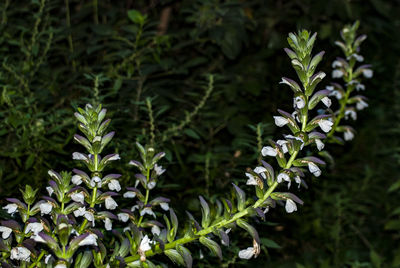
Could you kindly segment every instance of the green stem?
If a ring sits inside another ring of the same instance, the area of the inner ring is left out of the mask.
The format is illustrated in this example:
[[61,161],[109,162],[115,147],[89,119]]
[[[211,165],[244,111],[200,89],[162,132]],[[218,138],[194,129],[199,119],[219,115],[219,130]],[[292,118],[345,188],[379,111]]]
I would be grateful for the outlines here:
[[[65,0],[66,14],[66,22],[69,33],[68,36],[68,42],[69,46],[70,54],[73,55],[74,49],[72,36],[71,31],[71,26],[70,13],[69,4],[69,0]],[[73,71],[76,71],[76,65],[75,60],[72,60],[72,63]]]
[[[149,193],[150,191],[146,185],[146,193],[144,205],[145,206],[147,205],[149,197]],[[150,169],[148,166],[146,173],[146,183],[148,184],[150,177]],[[138,226],[139,228],[143,219],[143,216],[140,216],[138,223],[137,227]]]
[[38,264],[44,255],[45,253],[45,251],[41,251],[41,252],[36,261],[29,266],[29,268],[37,267],[36,265]]

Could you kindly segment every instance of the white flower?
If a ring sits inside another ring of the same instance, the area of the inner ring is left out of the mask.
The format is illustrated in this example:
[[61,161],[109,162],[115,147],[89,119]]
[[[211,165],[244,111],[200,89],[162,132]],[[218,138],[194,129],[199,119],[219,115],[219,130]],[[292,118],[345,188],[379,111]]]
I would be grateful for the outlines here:
[[349,141],[353,139],[354,137],[353,131],[352,133],[350,130],[346,130],[344,133],[344,139],[345,141]]
[[2,233],[2,237],[3,239],[7,239],[11,234],[12,233],[12,229],[8,227],[2,226],[0,226],[0,232]]
[[248,247],[247,249],[241,250],[240,250],[238,254],[239,258],[244,259],[249,259],[253,257],[257,257],[260,252],[260,246],[254,239],[253,242],[253,247]]
[[89,211],[86,211],[84,215],[84,216],[89,222],[93,222],[92,223],[93,228],[95,225],[95,221],[93,213]]
[[346,59],[350,60],[351,57],[354,57],[357,61],[362,62],[364,59],[365,58],[361,55],[359,55],[355,53],[353,54],[352,54]]
[[148,189],[150,189],[150,190],[154,188],[156,186],[156,182],[154,180],[150,181],[147,185]]
[[289,121],[284,117],[282,116],[274,116],[275,123],[278,127],[282,127],[287,124],[288,124]]
[[131,207],[131,211],[133,212],[137,209],[139,209],[139,205],[135,205]]
[[330,91],[333,91],[334,90],[334,86],[326,86],[325,90],[326,89]]
[[31,232],[35,235],[37,235],[39,232],[43,230],[43,225],[41,223],[35,222],[34,223],[30,223],[26,226],[25,233],[25,234],[29,234],[27,233]]
[[321,171],[317,165],[312,162],[309,162],[308,165],[309,170],[314,176],[319,177],[321,175]]
[[116,209],[116,208],[118,205],[115,201],[111,196],[107,196],[109,197],[106,197],[105,201],[105,205],[107,209],[113,210]]
[[123,195],[124,198],[135,198],[136,197],[136,193],[132,191],[127,191],[129,192],[125,192]]
[[129,219],[129,214],[125,213],[120,213],[117,215],[119,220],[123,222],[127,222]]
[[61,264],[57,264],[54,268],[67,268],[67,266],[63,263],[59,263]]
[[290,178],[288,174],[284,173],[279,173],[281,174],[278,174],[277,178],[277,182],[280,183],[284,181],[290,182]]
[[253,175],[249,173],[245,173],[245,174],[248,178],[247,183],[246,181],[246,185],[258,185],[257,182],[257,181]]
[[87,161],[87,157],[83,154],[78,152],[74,152],[72,156],[73,158],[73,160],[82,160]]
[[342,63],[339,61],[335,60],[332,64],[332,68],[342,67]]
[[366,101],[360,100],[361,101],[357,102],[356,106],[357,110],[362,110],[370,105],[367,104],[369,103],[364,102]]
[[79,175],[74,175],[71,180],[73,184],[78,185],[80,185],[82,182],[82,177]]
[[35,239],[33,240],[39,243],[48,243],[39,235],[33,235],[31,238]]
[[149,236],[145,235],[145,237],[141,240],[139,248],[140,251],[144,252],[150,250],[151,248],[150,244],[153,242],[147,237]]
[[105,229],[108,231],[112,230],[112,222],[109,218],[105,218],[103,221],[105,225]]
[[330,120],[321,119],[318,123],[318,124],[323,131],[327,133],[328,132],[332,129],[333,122],[329,121]]
[[372,78],[373,74],[373,71],[370,69],[364,69],[362,72],[365,78]]
[[289,142],[285,140],[277,140],[277,145],[278,143],[281,147],[284,154],[288,152],[287,143]]
[[73,213],[75,217],[84,216],[86,212],[86,211],[85,207],[81,207],[77,209],[78,210],[73,211]]
[[365,85],[364,85],[360,83],[359,82],[356,86],[356,90],[358,91],[361,90],[365,90]]
[[97,176],[95,176],[91,179],[90,184],[90,186],[93,187],[95,187],[97,183],[97,188],[98,187],[101,187],[101,178]]
[[353,110],[346,110],[345,113],[345,117],[346,121],[349,117],[349,116],[354,120],[358,119],[357,118],[357,113]]
[[295,111],[291,114],[293,118],[296,118],[294,119],[300,123],[300,119],[298,115],[298,113],[299,112]]
[[120,160],[120,158],[119,154],[116,154],[111,157],[107,159],[107,161],[111,161]]
[[30,255],[31,253],[27,248],[23,247],[16,247],[11,250],[11,254],[10,258],[13,260],[19,260],[29,262],[30,260]]
[[334,70],[332,73],[332,78],[340,78],[344,75],[343,71],[339,70]]
[[298,107],[296,108],[300,109],[304,108],[305,104],[305,103],[304,99],[299,96],[298,96],[294,98],[293,101],[293,106],[294,108]]
[[154,169],[157,175],[158,176],[162,175],[166,170],[167,169],[163,169],[162,166],[158,166],[156,163],[154,166]]
[[295,182],[298,184],[298,188],[300,188],[301,180],[300,175],[299,177],[298,175],[294,177]]
[[98,239],[97,235],[93,234],[90,234],[82,240],[78,245],[81,246],[92,245],[97,246],[97,237]]
[[52,187],[48,186],[47,188],[46,186],[46,189],[50,197],[54,192],[54,191]]
[[16,204],[12,203],[13,204],[9,204],[3,207],[3,209],[7,210],[7,213],[12,215],[16,212],[18,211],[18,206]]
[[160,206],[164,211],[168,211],[169,209],[169,204],[165,202],[161,202],[160,205]]
[[277,154],[277,150],[273,148],[270,146],[266,146],[264,147],[263,147],[261,152],[262,154],[262,156],[270,156],[275,157]]
[[161,231],[159,227],[157,225],[153,225],[151,229],[152,234],[155,235],[159,236]]
[[339,100],[342,98],[342,95],[339,91],[335,90],[331,92],[330,95],[330,96],[334,96],[335,97]]
[[321,99],[321,100],[326,107],[329,108],[331,105],[332,104],[331,99],[327,98],[329,97],[325,97]]
[[296,140],[300,142],[301,142],[300,150],[302,150],[304,146],[304,142],[302,138],[291,135],[284,135],[285,138],[291,140]]
[[156,217],[156,215],[155,214],[150,207],[147,207],[143,208],[140,212],[140,216],[144,216],[145,214],[152,215],[155,219]]
[[295,202],[290,199],[288,199],[286,200],[285,209],[287,213],[291,213],[295,211],[297,211],[297,207]]
[[43,202],[45,203],[41,203],[39,206],[41,213],[41,215],[48,214],[51,212],[53,207],[51,203],[47,202]]
[[71,199],[76,202],[84,204],[84,196],[83,192],[79,192],[79,193],[76,192],[71,195]]
[[254,171],[255,173],[260,174],[265,180],[266,178],[266,174],[263,172],[267,172],[267,169],[265,167],[259,166],[255,168]]
[[52,256],[53,255],[49,254],[45,256],[45,264],[48,264],[49,260]]
[[318,150],[321,151],[324,147],[324,143],[319,139],[315,139],[315,142]]
[[111,179],[108,184],[109,189],[112,191],[114,190],[118,192],[122,189],[121,188],[119,181],[115,179]]

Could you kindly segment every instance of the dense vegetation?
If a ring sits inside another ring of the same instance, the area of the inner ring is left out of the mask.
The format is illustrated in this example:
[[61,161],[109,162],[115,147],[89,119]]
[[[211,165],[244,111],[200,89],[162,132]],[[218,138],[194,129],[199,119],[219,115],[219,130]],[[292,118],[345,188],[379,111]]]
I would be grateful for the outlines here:
[[398,28],[400,7],[399,1],[220,1],[216,0],[148,1],[111,1],[43,0],[19,1],[3,0],[1,4],[1,67],[0,72],[1,98],[0,197],[18,195],[18,188],[28,183],[35,187],[42,187],[48,180],[48,169],[62,170],[73,166],[70,154],[78,149],[72,135],[77,132],[76,123],[72,115],[78,106],[104,104],[113,119],[111,127],[117,134],[111,145],[121,157],[123,163],[112,167],[124,176],[120,178],[128,185],[134,181],[134,173],[124,166],[129,160],[138,158],[135,141],[152,145],[166,153],[167,171],[158,186],[159,193],[172,198],[171,203],[179,215],[184,215],[184,210],[199,211],[197,195],[201,194],[212,200],[228,191],[231,181],[245,183],[244,171],[258,161],[260,149],[271,136],[282,133],[273,124],[272,117],[278,108],[291,108],[287,100],[290,90],[278,85],[283,74],[296,76],[281,49],[286,46],[287,33],[304,27],[318,33],[318,49],[328,51],[319,67],[328,74],[332,72],[331,63],[343,52],[333,44],[343,26],[358,19],[362,23],[358,32],[369,35],[362,48],[365,60],[373,65],[376,78],[366,83],[370,109],[360,114],[357,122],[352,123],[358,132],[352,143],[343,147],[333,146],[329,150],[336,162],[327,164],[327,172],[307,184],[310,190],[301,193],[305,205],[290,216],[278,210],[269,213],[266,221],[258,224],[263,247],[259,258],[244,262],[236,257],[239,249],[246,247],[238,232],[224,256],[233,256],[222,261],[208,256],[200,262],[203,267],[268,264],[272,267],[400,267],[399,220],[398,131],[397,121],[399,112],[400,61],[396,51],[400,51]]

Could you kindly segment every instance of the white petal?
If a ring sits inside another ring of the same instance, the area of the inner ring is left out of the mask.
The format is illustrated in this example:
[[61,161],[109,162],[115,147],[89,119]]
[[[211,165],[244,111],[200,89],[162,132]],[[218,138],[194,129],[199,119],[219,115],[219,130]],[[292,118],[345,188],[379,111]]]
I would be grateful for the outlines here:
[[98,239],[97,235],[93,234],[90,234],[80,242],[79,243],[78,245],[81,246],[92,245],[97,246],[97,237]]
[[239,258],[244,259],[249,259],[253,257],[254,253],[254,249],[253,247],[249,247],[246,249],[240,250],[238,254]]
[[160,203],[160,207],[165,211],[168,211],[169,209],[169,204],[165,202],[161,202],[163,203]]
[[361,101],[357,102],[356,106],[357,110],[362,110],[370,105],[367,104],[369,103],[364,102],[366,101],[360,100]]
[[108,218],[106,218],[103,220],[105,224],[105,229],[109,231],[112,230],[112,221]]
[[145,237],[142,239],[139,247],[142,252],[143,252],[147,251],[151,249],[150,243],[151,241],[146,234]]
[[287,124],[288,124],[289,121],[285,118],[281,116],[274,116],[275,124],[279,127],[281,127]]
[[323,99],[321,100],[325,106],[329,108],[330,107],[332,103],[330,99],[327,97],[323,97],[325,98],[321,98]]
[[123,195],[124,198],[135,198],[136,197],[136,193],[132,191],[127,191],[129,192],[125,192]]
[[54,191],[52,187],[48,186],[47,188],[46,186],[46,189],[50,197],[54,192]]
[[18,211],[18,205],[17,205],[13,203],[11,204],[9,204],[3,207],[3,209],[7,210],[8,215],[9,214],[12,214]]
[[4,239],[8,239],[8,238],[11,234],[12,233],[12,229],[8,227],[2,226],[0,226],[0,231],[2,234],[2,238]]
[[107,209],[113,210],[117,208],[118,206],[118,205],[112,197],[108,196],[105,200],[105,205]]
[[23,247],[16,247],[11,250],[11,254],[10,258],[16,260],[20,260],[29,262],[30,260],[30,255],[31,253],[27,248]]
[[85,207],[81,207],[79,208],[73,212],[74,216],[77,217],[85,215],[86,211]]
[[353,132],[352,132],[348,130],[347,129],[344,133],[344,139],[345,141],[349,141],[353,139],[354,137],[354,136]]
[[119,213],[118,215],[118,219],[123,222],[127,222],[129,219],[129,214],[125,213]]
[[319,139],[315,139],[315,142],[318,150],[321,151],[324,147],[324,143]]
[[290,199],[287,199],[286,202],[285,208],[287,213],[291,213],[295,211],[297,211],[297,207],[295,202]]
[[321,171],[317,165],[311,162],[309,162],[308,165],[309,170],[314,176],[319,177],[321,175]]
[[73,176],[72,176],[71,180],[73,184],[78,185],[80,185],[82,182],[82,177],[79,175],[75,175]]
[[31,232],[35,235],[36,235],[41,231],[43,230],[43,225],[41,223],[35,222],[34,223],[30,223],[26,226],[25,230],[25,234],[29,234],[27,233]]
[[340,78],[345,74],[340,70],[334,70],[332,73],[332,78]]
[[76,192],[72,194],[71,197],[72,200],[78,203],[80,203],[84,204],[84,194],[81,192],[78,193]]
[[108,186],[111,191],[115,191],[114,190],[118,192],[122,189],[121,188],[119,181],[115,179],[113,179],[109,181]]
[[342,63],[339,61],[335,60],[332,64],[332,68],[342,67]]
[[290,178],[288,174],[284,173],[279,173],[277,177],[277,182],[280,183],[284,181],[286,181],[290,182]]
[[373,74],[373,71],[370,69],[364,69],[362,72],[365,78],[372,78]]
[[157,225],[153,225],[151,229],[152,234],[155,235],[159,236],[161,231],[159,227]]
[[333,122],[332,122],[328,120],[323,119],[319,121],[318,124],[323,131],[327,133],[328,132],[332,129]]
[[40,203],[39,207],[42,215],[47,214],[49,214],[52,210],[53,207],[51,203],[47,202],[45,202],[41,204]]
[[276,149],[275,149],[270,146],[267,146],[263,147],[261,152],[262,154],[262,156],[270,156],[274,157],[278,154],[277,153]]
[[163,167],[156,164],[154,165],[154,169],[157,175],[158,176],[162,175],[166,170],[162,168]]
[[304,109],[305,103],[304,99],[299,96],[295,98],[294,99],[294,106],[293,104],[294,108],[302,109],[303,107]]

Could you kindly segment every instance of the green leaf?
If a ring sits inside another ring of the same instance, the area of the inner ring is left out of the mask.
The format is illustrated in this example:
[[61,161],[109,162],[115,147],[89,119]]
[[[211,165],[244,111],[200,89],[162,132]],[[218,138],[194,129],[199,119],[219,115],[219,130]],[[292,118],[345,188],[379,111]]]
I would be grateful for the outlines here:
[[170,250],[165,250],[164,253],[173,263],[178,264],[182,266],[185,266],[185,262],[183,258],[179,253],[177,250],[173,249],[168,249]]
[[211,221],[210,209],[207,202],[206,202],[202,196],[199,196],[201,206],[202,216],[202,226],[203,228],[207,228],[209,225]]
[[236,192],[237,200],[237,207],[239,211],[241,211],[245,209],[245,203],[246,199],[245,192],[242,190],[237,186],[233,183],[232,183]]
[[189,250],[186,248],[180,245],[177,245],[177,248],[176,248],[179,253],[183,258],[185,262],[187,268],[191,268],[193,263],[193,259]]
[[129,10],[127,14],[128,14],[129,19],[133,22],[137,24],[143,25],[145,20],[145,18],[139,11],[132,9],[133,10]]
[[203,245],[207,247],[211,252],[217,256],[222,260],[222,252],[220,246],[214,241],[206,237],[200,237],[199,242]]
[[372,250],[370,252],[370,257],[372,264],[373,262],[374,267],[379,268],[381,267],[382,263],[382,257],[380,256],[379,255],[376,251]]
[[267,238],[262,238],[260,239],[262,244],[269,248],[279,249],[282,247],[279,245],[274,241]]
[[200,137],[194,130],[190,129],[186,129],[185,128],[184,133],[190,137],[195,139],[198,140],[200,139]]
[[260,239],[257,230],[251,225],[244,220],[242,219],[238,219],[236,222],[238,226],[246,230],[259,245],[260,243]]

